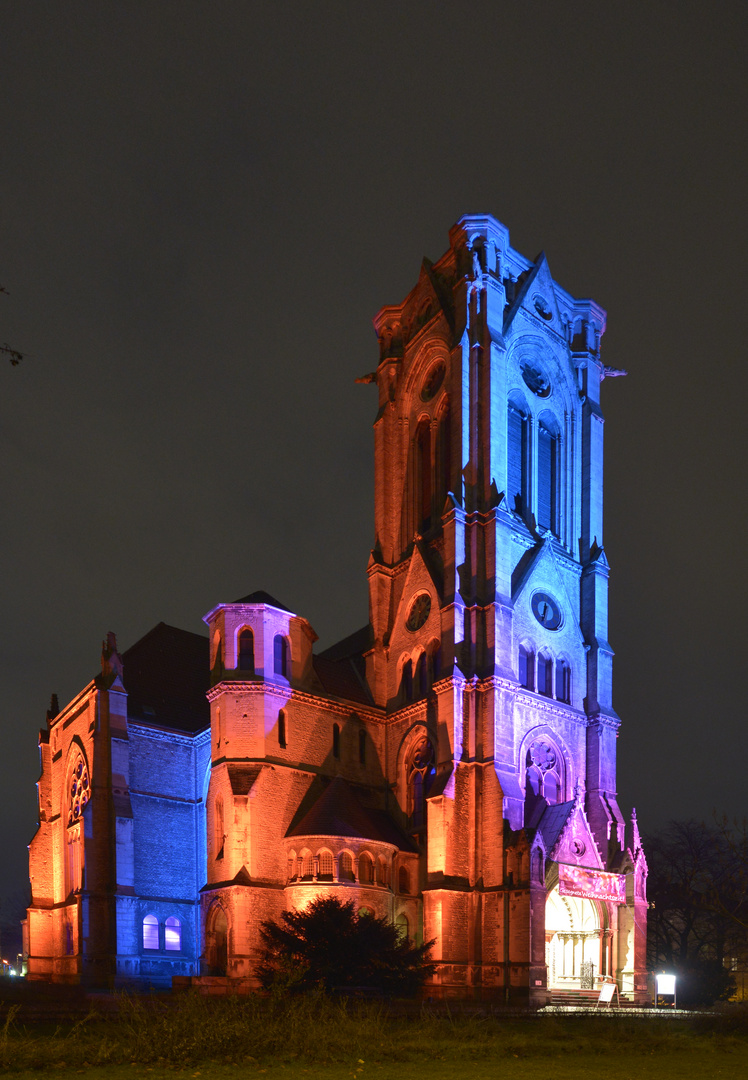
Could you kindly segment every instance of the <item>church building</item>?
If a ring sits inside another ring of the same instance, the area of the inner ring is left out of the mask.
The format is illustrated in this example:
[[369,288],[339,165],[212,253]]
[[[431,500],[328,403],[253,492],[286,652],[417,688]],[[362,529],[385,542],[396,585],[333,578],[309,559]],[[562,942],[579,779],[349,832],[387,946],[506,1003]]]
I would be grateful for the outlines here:
[[260,923],[328,895],[390,920],[415,941],[433,940],[430,995],[546,1003],[551,993],[599,987],[602,977],[615,979],[623,996],[646,999],[646,867],[635,816],[626,823],[617,801],[616,744],[620,722],[613,707],[607,597],[610,571],[603,544],[603,380],[618,373],[600,359],[606,314],[594,301],[575,299],[553,280],[544,253],[532,262],[510,247],[508,230],[491,216],[465,216],[450,230],[448,251],[435,263],[424,258],[416,285],[402,303],[383,308],[374,320],[379,350],[377,369],[358,381],[376,385],[374,545],[368,560],[369,613],[362,630],[316,654],[316,634],[307,618],[262,591],[217,604],[205,616],[206,638],[162,624],[121,654],[111,633],[102,650],[101,672],[62,710],[54,701],[40,735],[39,826],[30,846],[31,901],[25,926],[29,978],[97,985],[169,986],[173,977],[247,990],[256,985]]

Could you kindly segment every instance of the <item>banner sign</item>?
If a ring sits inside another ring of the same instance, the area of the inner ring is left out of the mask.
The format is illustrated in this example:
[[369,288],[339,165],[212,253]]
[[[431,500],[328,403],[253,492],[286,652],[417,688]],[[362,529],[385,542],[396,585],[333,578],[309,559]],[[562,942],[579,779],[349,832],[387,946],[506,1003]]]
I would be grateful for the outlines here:
[[593,869],[561,864],[559,868],[559,893],[563,895],[610,901],[617,903],[626,903],[625,876]]

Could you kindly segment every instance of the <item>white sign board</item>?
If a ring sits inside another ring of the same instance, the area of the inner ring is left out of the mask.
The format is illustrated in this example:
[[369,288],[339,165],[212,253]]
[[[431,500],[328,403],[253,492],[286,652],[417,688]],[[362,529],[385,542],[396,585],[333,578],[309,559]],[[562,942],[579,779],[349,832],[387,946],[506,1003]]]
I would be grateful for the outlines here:
[[657,988],[657,993],[662,995],[673,996],[675,995],[675,988],[676,976],[669,974],[659,974],[656,976]]

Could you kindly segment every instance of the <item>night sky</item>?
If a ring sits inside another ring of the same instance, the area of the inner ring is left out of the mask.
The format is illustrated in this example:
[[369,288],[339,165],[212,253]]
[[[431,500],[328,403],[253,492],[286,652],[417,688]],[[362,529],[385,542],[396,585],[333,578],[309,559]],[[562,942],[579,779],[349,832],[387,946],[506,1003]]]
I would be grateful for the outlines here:
[[37,736],[53,691],[63,704],[98,671],[101,639],[112,629],[125,649],[160,620],[201,633],[202,615],[214,605],[263,588],[312,623],[324,648],[367,620],[366,563],[373,540],[373,388],[353,382],[378,364],[372,317],[384,304],[399,303],[417,280],[421,259],[445,252],[449,227],[464,213],[492,213],[509,227],[513,247],[532,259],[544,248],[555,279],[574,296],[595,298],[609,313],[602,359],[630,374],[606,383],[606,550],[611,566],[610,638],[615,651],[614,701],[621,719],[618,792],[624,809],[636,805],[643,830],[674,818],[745,814],[748,575],[745,568],[748,363],[746,358],[748,17],[745,1],[731,3],[388,3],[112,2],[0,2],[2,192],[0,246],[0,339],[28,354],[20,367],[0,366],[2,613],[0,731],[4,769],[0,814],[4,893],[24,885],[27,847],[36,823]]

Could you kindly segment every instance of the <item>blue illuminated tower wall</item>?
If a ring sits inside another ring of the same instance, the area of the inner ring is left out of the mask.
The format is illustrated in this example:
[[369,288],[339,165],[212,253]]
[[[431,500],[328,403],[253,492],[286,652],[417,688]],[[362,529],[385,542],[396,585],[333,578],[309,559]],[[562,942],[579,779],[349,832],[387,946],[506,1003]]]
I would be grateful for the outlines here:
[[[409,749],[425,737],[432,742],[435,776],[430,783],[424,847],[424,934],[435,939],[442,987],[524,987],[540,1001],[547,991],[545,908],[563,865],[577,865],[628,875],[631,895],[627,909],[601,904],[601,967],[634,994],[643,992],[644,874],[637,838],[628,849],[616,791],[616,740],[619,722],[612,705],[612,657],[607,624],[608,565],[603,546],[603,429],[599,387],[609,373],[599,356],[606,314],[594,301],[575,299],[553,280],[544,254],[531,262],[510,247],[508,230],[489,215],[464,217],[450,232],[450,250],[434,264],[425,258],[417,284],[402,304],[382,309],[374,321],[380,344],[380,365],[369,378],[380,390],[375,426],[376,542],[369,565],[370,614],[374,637],[368,673],[376,701],[389,713],[390,775],[408,772]],[[412,690],[422,668],[431,692]],[[414,803],[405,786],[400,799]]]

